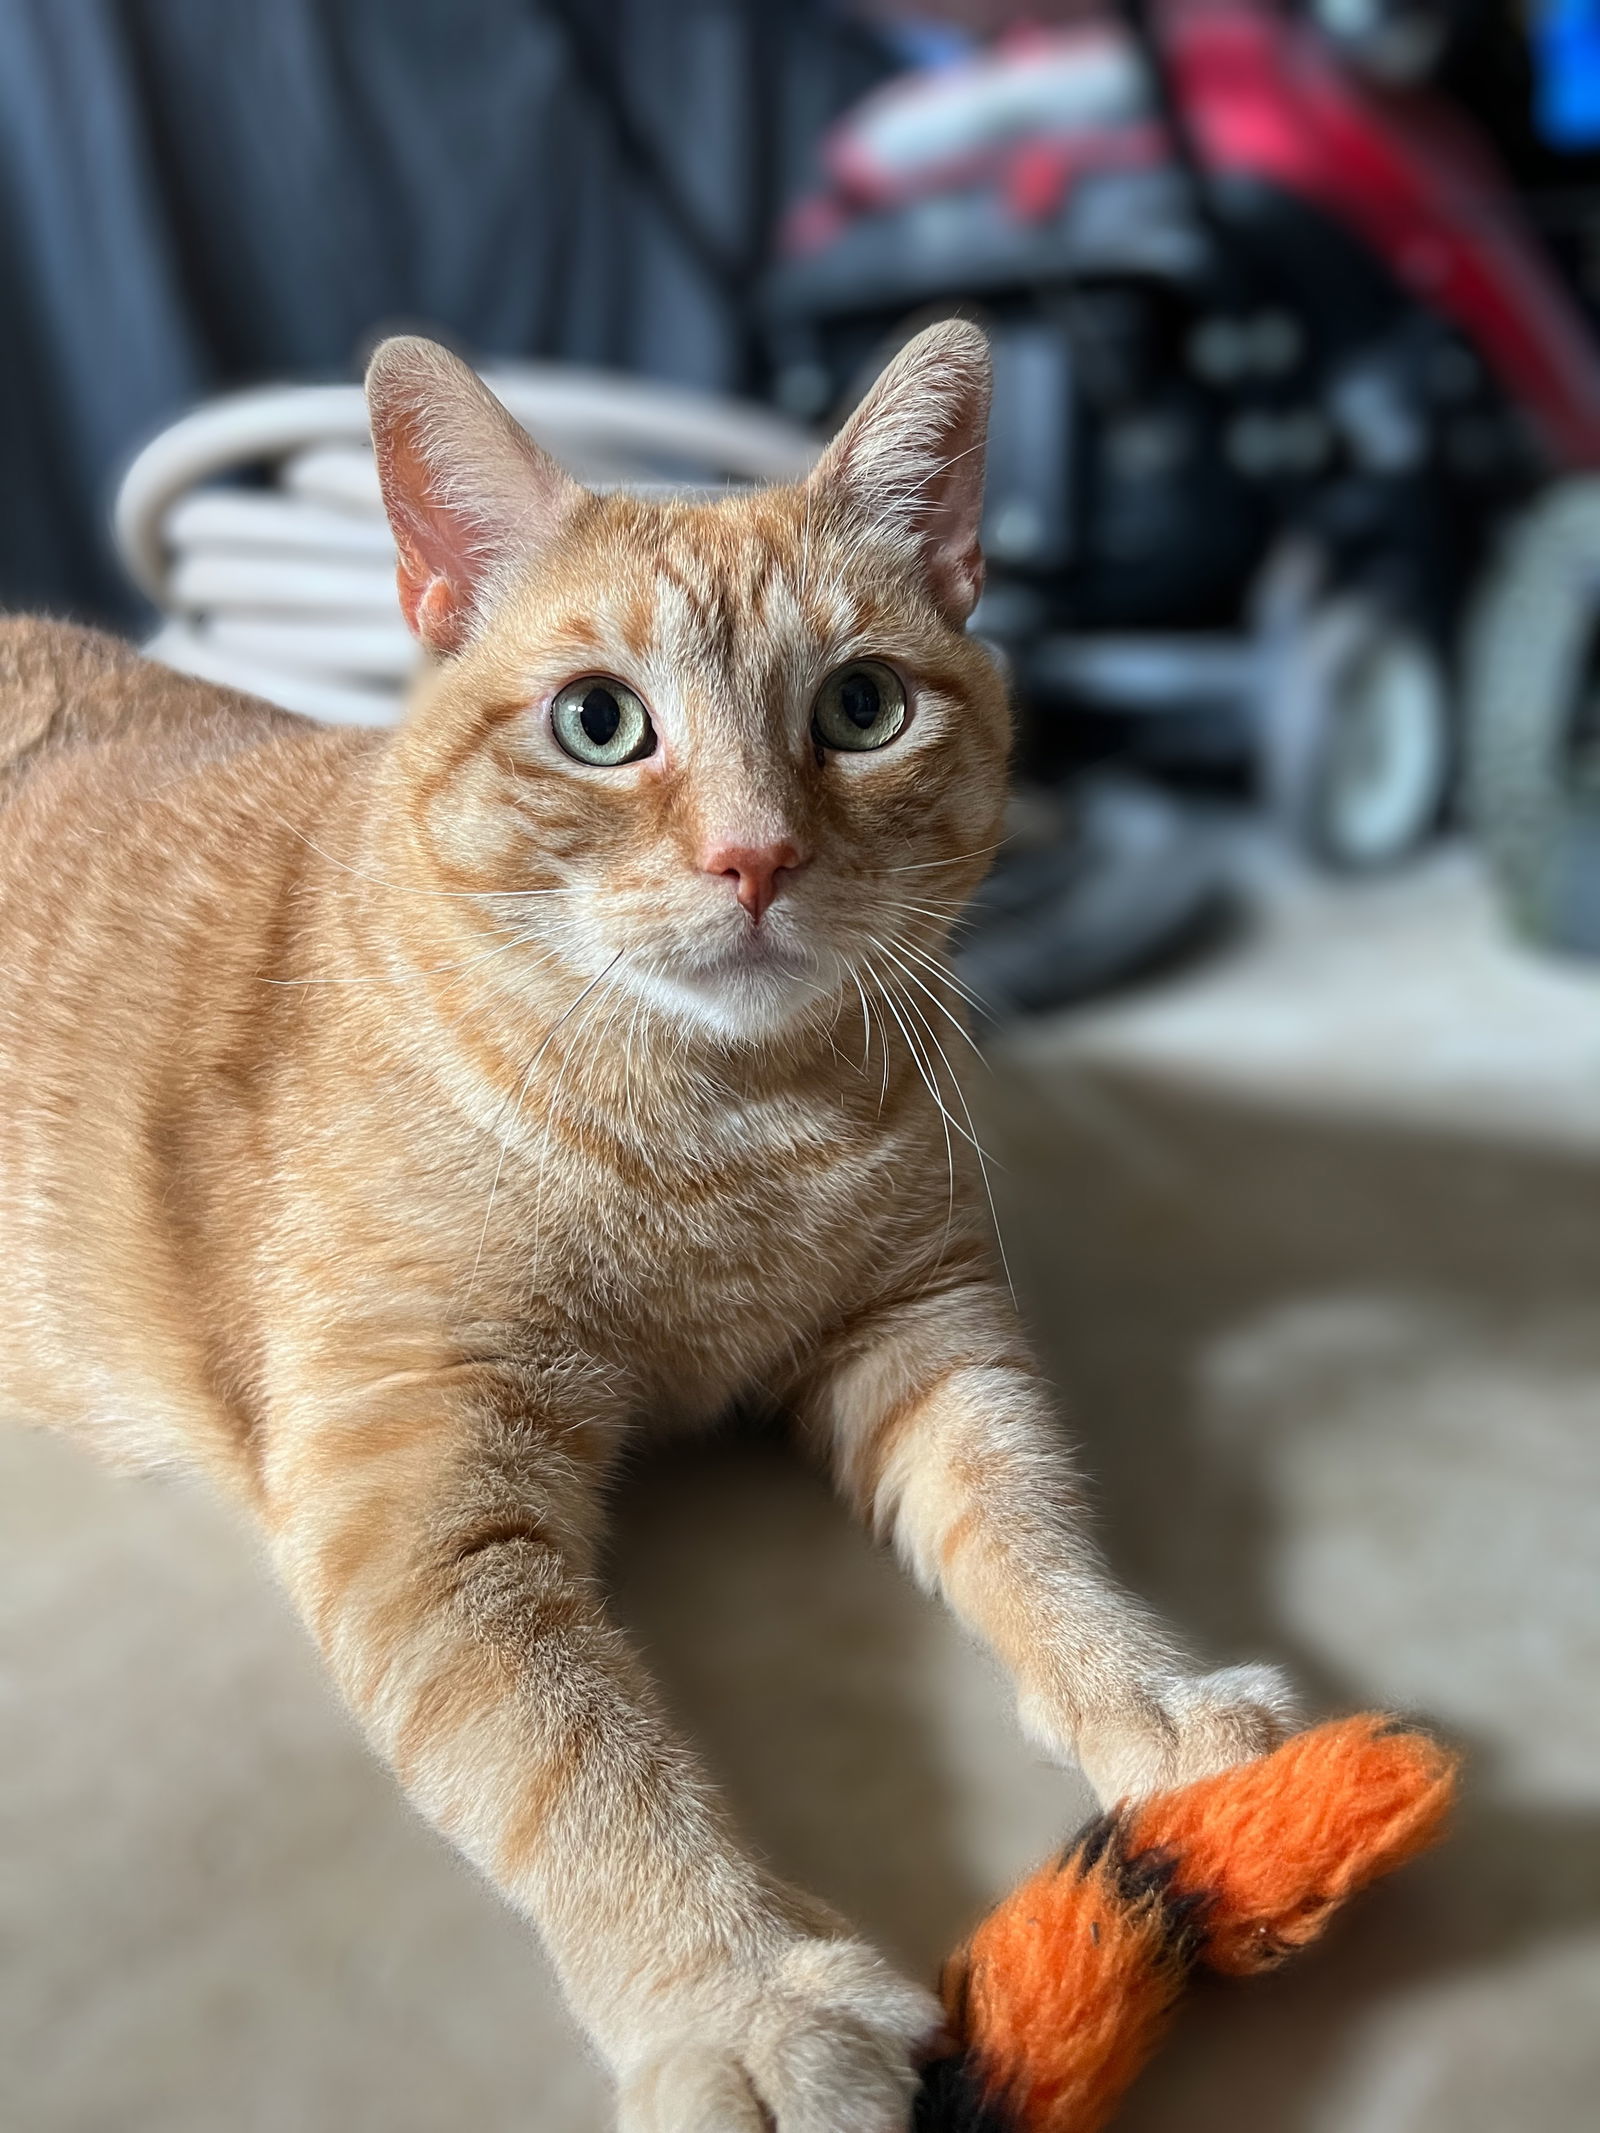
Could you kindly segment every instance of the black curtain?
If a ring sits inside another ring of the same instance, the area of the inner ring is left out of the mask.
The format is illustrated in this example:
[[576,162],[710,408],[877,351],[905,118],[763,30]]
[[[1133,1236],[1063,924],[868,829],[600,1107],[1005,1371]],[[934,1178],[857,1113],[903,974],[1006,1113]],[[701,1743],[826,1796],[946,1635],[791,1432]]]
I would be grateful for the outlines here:
[[106,541],[106,511],[120,469],[145,438],[202,395],[261,379],[350,377],[382,331],[439,329],[468,355],[558,357],[741,391],[762,385],[750,297],[779,206],[802,181],[820,129],[886,69],[882,51],[823,0],[0,0],[0,604],[128,622],[137,610]]

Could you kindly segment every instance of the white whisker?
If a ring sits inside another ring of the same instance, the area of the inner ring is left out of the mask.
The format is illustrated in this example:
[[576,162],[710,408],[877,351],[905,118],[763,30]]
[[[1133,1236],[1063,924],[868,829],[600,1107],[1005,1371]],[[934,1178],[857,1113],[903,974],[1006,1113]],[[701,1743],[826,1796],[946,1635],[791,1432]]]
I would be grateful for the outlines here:
[[410,984],[427,975],[470,969],[520,946],[532,946],[540,948],[553,957],[553,953],[536,933],[518,930],[494,948],[456,962],[414,967],[389,977],[320,977],[281,979],[260,977],[257,982],[280,988],[295,988],[330,986],[376,987],[394,987]]
[[[537,1237],[542,1228],[545,1181],[553,1140],[553,1128],[566,1078],[579,1049],[578,1041],[587,1032],[597,1010],[607,1000],[604,991],[596,991],[588,1007],[569,1036],[555,1081],[545,1106],[545,1130],[540,1149],[531,1228]],[[612,1000],[601,1034],[610,1032],[622,1004]]]
[[893,874],[909,871],[925,871],[953,865],[966,860],[994,853],[1002,848],[1009,838],[1002,838],[993,844],[967,852],[948,856],[940,859],[885,868],[861,871],[877,875]]
[[913,942],[900,937],[897,942],[900,951],[908,956],[930,974],[949,987],[968,1008],[986,1020],[992,1021],[993,1017],[983,1000],[956,973]]
[[[919,1012],[918,1018],[951,1079],[957,1100],[960,1104],[969,1129],[966,1135],[977,1154],[980,1174],[989,1210],[992,1229],[1002,1268],[1014,1307],[1017,1302],[1016,1292],[1000,1227],[989,1174],[991,1159],[977,1140],[969,1107],[959,1078],[935,1032]],[[915,1011],[915,1004],[908,999],[906,1004]]]
[[530,889],[501,889],[478,891],[440,891],[394,882],[369,870],[353,866],[324,849],[286,818],[276,814],[272,817],[286,830],[326,863],[355,878],[371,882],[399,894],[433,900],[467,900],[476,902],[526,898],[564,893],[559,886]]
[[900,970],[903,976],[921,992],[947,1019],[963,1040],[981,1061],[984,1056],[970,1031],[947,1004],[940,999],[893,946],[879,938],[875,944]]
[[[534,1072],[550,1043],[572,1015],[606,978],[621,960],[623,951],[619,950],[597,976],[590,981],[546,1033],[534,1052],[515,1091],[515,1109],[511,1124],[519,1114]],[[501,1133],[501,1126],[510,1098],[496,1117],[494,1130],[501,1142],[500,1153],[494,1173],[468,1287],[468,1295],[477,1281],[499,1184],[510,1143],[509,1133]]]
[[[900,1015],[895,989],[883,973],[875,971],[881,996],[901,1031],[921,1077],[939,1112],[947,1154],[948,1200],[943,1250],[947,1244],[954,1217],[955,1193],[955,1159],[951,1128],[956,1124],[944,1104],[927,1060],[911,1031],[908,1021]],[[904,1004],[909,1008],[911,1003],[907,999]]]

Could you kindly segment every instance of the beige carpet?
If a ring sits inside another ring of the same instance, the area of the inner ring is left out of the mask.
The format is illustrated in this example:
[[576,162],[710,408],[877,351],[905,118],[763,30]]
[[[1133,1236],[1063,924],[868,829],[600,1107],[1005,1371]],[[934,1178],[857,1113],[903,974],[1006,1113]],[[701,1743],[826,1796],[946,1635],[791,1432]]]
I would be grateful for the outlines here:
[[[1337,898],[1280,884],[1266,926],[1197,978],[1032,1032],[999,1048],[984,1099],[1017,1282],[1089,1445],[1117,1561],[1215,1656],[1279,1655],[1328,1708],[1377,1699],[1432,1713],[1471,1748],[1474,1777],[1456,1845],[1371,1900],[1304,1970],[1258,1988],[1209,1992],[1127,2116],[1130,2133],[1579,2133],[1600,2116],[1600,974],[1546,972],[1497,943],[1470,873],[1450,860],[1400,885]],[[0,1436],[0,2126],[8,2133],[600,2133],[605,2100],[521,1931],[397,1801],[332,1703],[245,1535],[182,1487],[110,1480],[54,1442]],[[929,1972],[970,1913],[1075,1821],[1083,1796],[1017,1744],[990,1672],[778,1452],[750,1444],[697,1451],[641,1472],[621,1509],[620,1602],[770,1855],[851,1911],[906,1963]]]

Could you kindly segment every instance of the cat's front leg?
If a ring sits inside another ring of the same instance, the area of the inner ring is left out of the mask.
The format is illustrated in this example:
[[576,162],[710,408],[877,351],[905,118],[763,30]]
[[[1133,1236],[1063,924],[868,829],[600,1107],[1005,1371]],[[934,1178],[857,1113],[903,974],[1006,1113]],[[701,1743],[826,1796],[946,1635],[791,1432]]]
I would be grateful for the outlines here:
[[1010,1667],[1025,1729],[1059,1759],[1075,1759],[1107,1803],[1194,1778],[1266,1751],[1284,1736],[1292,1701],[1282,1676],[1262,1665],[1199,1673],[1152,1616],[1112,1581],[1091,1541],[1066,1436],[1004,1292],[990,1278],[954,1278],[851,1324],[826,1349],[798,1398],[802,1421],[826,1450],[843,1491],[878,1534],[891,1539],[917,1578],[985,1638]]
[[747,1855],[692,1753],[666,1722],[641,1665],[607,1618],[592,1577],[601,1478],[618,1418],[608,1415],[603,1379],[569,1360],[547,1377],[490,1364],[385,1371],[357,1392],[306,1383],[276,1400],[263,1436],[262,1508],[279,1566],[345,1695],[413,1801],[541,1931],[572,2003],[618,2080],[625,2133],[904,2133],[917,2048],[937,2024],[937,2006],[815,1905],[773,1882]]

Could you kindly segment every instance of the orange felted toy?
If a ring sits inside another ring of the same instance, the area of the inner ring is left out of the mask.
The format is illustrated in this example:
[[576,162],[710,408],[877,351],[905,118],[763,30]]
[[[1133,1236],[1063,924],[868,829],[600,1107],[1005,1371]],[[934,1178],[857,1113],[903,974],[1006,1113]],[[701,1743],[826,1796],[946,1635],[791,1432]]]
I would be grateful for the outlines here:
[[1187,1978],[1197,1965],[1237,1977],[1273,1967],[1316,1937],[1344,1899],[1437,1840],[1455,1793],[1456,1760],[1429,1737],[1391,1719],[1369,1714],[1311,1729],[1260,1760],[1097,1818],[1060,1859],[1037,1872],[988,1918],[946,1968],[942,1989],[955,2049],[927,2067],[917,2105],[915,2133],[1093,2133],[1106,2122],[1162,2034]]

